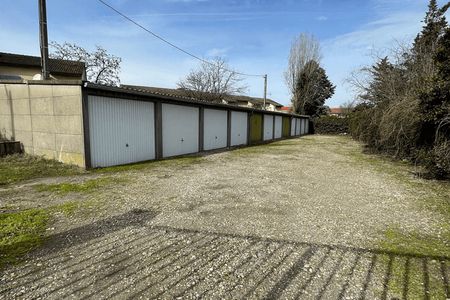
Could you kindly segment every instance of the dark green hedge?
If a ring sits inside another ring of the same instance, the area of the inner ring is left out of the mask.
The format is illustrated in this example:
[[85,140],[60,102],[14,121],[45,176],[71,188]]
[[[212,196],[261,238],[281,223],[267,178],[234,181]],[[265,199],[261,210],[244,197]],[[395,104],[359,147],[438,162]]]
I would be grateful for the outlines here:
[[333,116],[323,116],[319,117],[314,120],[314,125],[315,133],[320,134],[348,134],[349,132],[349,125],[348,118],[344,118]]

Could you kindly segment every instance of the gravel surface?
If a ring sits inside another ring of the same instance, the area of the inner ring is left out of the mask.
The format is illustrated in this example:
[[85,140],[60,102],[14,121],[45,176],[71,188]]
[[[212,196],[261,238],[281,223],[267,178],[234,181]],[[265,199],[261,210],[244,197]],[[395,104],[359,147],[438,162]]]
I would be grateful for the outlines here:
[[408,297],[409,267],[418,266],[423,298],[428,295],[430,275],[439,279],[434,287],[448,292],[449,259],[445,257],[427,257],[378,251],[375,246],[387,228],[396,226],[404,230],[432,235],[437,234],[443,217],[417,206],[418,190],[397,180],[393,176],[355,158],[352,153],[362,150],[358,144],[342,137],[309,136],[261,146],[214,154],[191,160],[173,160],[115,174],[131,179],[128,183],[115,186],[96,195],[106,206],[94,216],[74,218],[58,225],[46,246],[31,254],[23,264],[8,268],[0,274],[0,299],[23,298],[59,299],[64,298],[170,299],[174,298],[235,299],[239,298],[270,299],[362,299],[391,298],[390,284],[393,264],[403,265],[403,295]]

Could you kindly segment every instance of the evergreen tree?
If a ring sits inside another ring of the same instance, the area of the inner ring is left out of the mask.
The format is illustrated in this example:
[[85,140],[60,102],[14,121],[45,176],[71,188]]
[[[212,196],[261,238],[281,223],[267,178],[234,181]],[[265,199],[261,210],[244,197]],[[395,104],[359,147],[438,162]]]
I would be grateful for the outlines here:
[[305,114],[316,117],[326,113],[326,110],[324,105],[326,100],[334,95],[335,87],[328,78],[324,69],[315,61],[311,59],[305,66],[298,78],[296,86],[296,93],[299,97],[299,102],[294,103],[295,111],[301,114]]
[[[435,140],[435,136],[437,128],[447,112],[448,100],[448,87],[446,83],[448,80],[446,73],[448,73],[448,53],[450,49],[448,46],[449,27],[445,17],[446,12],[450,6],[450,2],[445,5],[441,8],[438,7],[436,0],[431,0],[428,11],[425,17],[423,30],[417,37],[413,46],[413,52],[416,56],[415,65],[424,66],[429,70],[431,65],[433,72],[424,81],[424,86],[428,87],[421,91],[419,98],[420,99],[419,106],[422,122],[420,137],[418,143],[426,147],[432,147]],[[421,72],[421,76],[426,72]]]

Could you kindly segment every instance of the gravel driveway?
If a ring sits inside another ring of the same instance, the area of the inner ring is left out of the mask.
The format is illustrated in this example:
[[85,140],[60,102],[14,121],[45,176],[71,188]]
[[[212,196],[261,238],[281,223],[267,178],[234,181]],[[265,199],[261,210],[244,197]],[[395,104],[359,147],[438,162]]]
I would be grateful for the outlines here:
[[[387,229],[393,227],[430,236],[440,236],[442,224],[448,222],[442,215],[421,208],[417,203],[421,192],[399,180],[392,174],[359,159],[360,145],[343,137],[309,136],[266,145],[213,154],[195,159],[170,161],[151,164],[146,168],[114,174],[132,179],[129,183],[116,186],[96,196],[106,201],[105,208],[93,218],[76,218],[56,230],[45,247],[36,251],[22,264],[0,272],[0,299],[21,298],[59,299],[64,298],[170,299],[174,298],[235,299],[239,298],[270,299],[365,299],[401,297],[433,298],[431,290],[438,289],[449,297],[449,256],[421,256],[415,253],[400,253],[378,250],[377,246]],[[402,287],[401,295],[390,290],[394,282]],[[403,270],[401,276],[392,271],[395,265]]]

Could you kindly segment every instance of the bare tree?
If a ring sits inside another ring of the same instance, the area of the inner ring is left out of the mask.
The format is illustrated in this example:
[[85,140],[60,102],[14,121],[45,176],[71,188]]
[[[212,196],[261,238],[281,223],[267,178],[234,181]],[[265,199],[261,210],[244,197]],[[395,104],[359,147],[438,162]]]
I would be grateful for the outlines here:
[[119,76],[120,68],[121,58],[108,53],[107,50],[100,46],[96,46],[96,50],[92,52],[89,52],[84,48],[77,45],[66,42],[62,44],[53,41],[49,44],[54,50],[50,55],[51,58],[79,61],[85,62],[86,68],[86,74],[88,81],[100,84],[116,86],[120,85],[120,80]]
[[222,102],[222,101],[226,95],[244,94],[247,90],[247,86],[242,83],[243,79],[236,72],[231,70],[224,59],[220,57],[216,57],[211,63],[202,62],[199,68],[195,70],[191,70],[185,79],[179,81],[177,84],[179,88],[185,90],[186,94],[191,97],[213,102]]
[[[321,58],[320,51],[320,45],[317,39],[313,35],[302,33],[292,41],[288,62],[288,67],[284,75],[286,84],[288,87],[291,94],[294,111],[299,112],[304,111],[304,107],[305,101],[302,101],[301,96],[298,92],[298,83],[301,76],[308,76],[308,74],[312,75],[316,70],[311,63],[312,61],[319,63]],[[311,87],[305,87],[305,89],[309,89]]]

